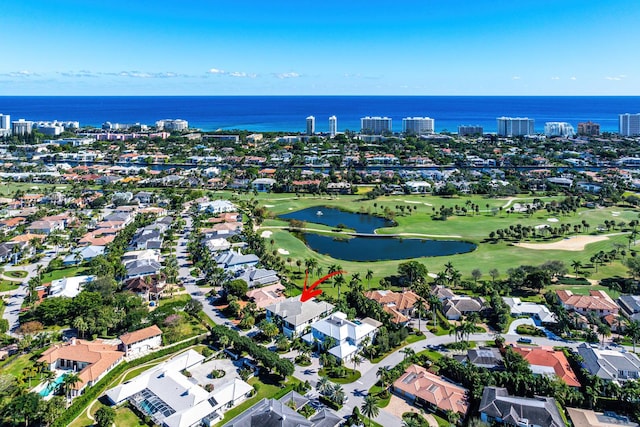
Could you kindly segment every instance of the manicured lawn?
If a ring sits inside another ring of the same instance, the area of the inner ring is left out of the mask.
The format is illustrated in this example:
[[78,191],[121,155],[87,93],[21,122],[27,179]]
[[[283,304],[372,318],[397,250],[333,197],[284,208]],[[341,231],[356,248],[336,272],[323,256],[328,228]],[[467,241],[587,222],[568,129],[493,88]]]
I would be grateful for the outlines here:
[[18,289],[19,285],[20,286],[21,282],[17,282],[4,280],[0,280],[0,292],[4,292],[13,290]]
[[114,423],[116,426],[139,427],[146,427],[147,425],[139,419],[135,413],[130,409],[125,407],[121,407],[116,410],[116,417]]
[[318,373],[319,376],[326,376],[333,382],[339,384],[347,384],[356,381],[360,378],[361,374],[359,371],[348,368],[346,368],[346,377],[334,377],[330,375],[323,367]]
[[12,270],[10,271],[6,271],[5,270],[4,275],[8,277],[19,279],[25,278],[28,274],[28,272],[23,270]]
[[90,274],[89,268],[85,267],[72,267],[52,271],[51,272],[43,273],[41,279],[42,283],[48,283],[52,281],[67,277],[73,277],[82,275],[86,275]]
[[0,370],[5,374],[11,375],[15,377],[19,376],[25,368],[35,365],[35,361],[31,359],[32,355],[28,354],[24,354],[26,355],[12,356],[0,365]]
[[387,392],[387,397],[383,399],[383,398],[379,397],[379,394],[383,392],[385,390],[381,387],[380,382],[378,382],[372,386],[368,391],[368,394],[372,394],[378,396],[378,405],[380,408],[384,408],[389,404],[391,396],[391,392]]
[[423,334],[417,335],[412,334],[408,336],[406,340],[405,340],[407,344],[409,344],[423,340],[427,339],[425,338],[427,337]]
[[429,358],[432,362],[434,362],[442,358],[444,356],[439,352],[427,349],[420,352],[415,355],[418,356],[425,356]]
[[159,303],[159,307],[169,303],[179,302],[181,303],[185,303],[191,300],[191,296],[187,294],[179,294],[181,295],[176,295],[170,298],[166,298],[160,299]]
[[[372,201],[360,200],[358,196],[340,196],[333,198],[302,197],[297,198],[292,194],[259,194],[258,200],[276,215],[310,207],[332,206],[355,212],[381,213],[385,206],[395,210],[396,204],[411,208],[412,215],[396,216],[397,226],[378,230],[379,234],[400,233],[440,236],[458,236],[479,245],[474,252],[443,257],[416,258],[426,265],[430,272],[442,271],[445,263],[450,262],[462,273],[464,279],[471,279],[470,272],[480,266],[483,280],[488,280],[489,269],[496,268],[503,278],[508,269],[520,265],[539,265],[551,259],[563,261],[568,267],[573,259],[588,265],[589,258],[599,251],[610,251],[616,243],[628,247],[627,233],[610,237],[606,240],[589,244],[584,251],[575,252],[556,250],[537,250],[518,247],[507,242],[483,243],[491,231],[519,224],[526,226],[568,224],[572,226],[580,224],[583,219],[590,224],[589,233],[593,234],[597,226],[609,218],[627,222],[636,218],[640,210],[616,207],[600,209],[579,209],[579,214],[563,216],[553,215],[543,210],[531,216],[520,213],[507,214],[506,209],[514,203],[527,204],[533,201],[532,196],[521,196],[512,203],[505,199],[488,199],[478,196],[447,198],[432,196],[385,196]],[[352,262],[335,259],[312,251],[286,230],[265,228],[273,233],[269,238],[275,241],[274,247],[288,250],[292,259],[316,258],[326,273],[328,265],[338,264],[349,274],[357,272],[364,273],[368,268],[374,272],[373,287],[377,287],[380,278],[396,273],[398,264],[404,261]],[[466,206],[467,201],[480,205],[480,211],[477,215],[453,216],[446,221],[432,220],[432,204],[437,210],[441,206]],[[626,275],[627,270],[619,259],[608,265],[602,266],[597,271],[591,271],[591,277],[596,279],[615,275]],[[337,296],[337,288],[326,282],[319,287],[328,295]],[[264,226],[287,226],[285,221],[274,219],[265,221]],[[307,228],[328,230],[331,228],[307,222]],[[562,199],[558,197],[538,197],[545,202]],[[490,209],[502,207],[503,211],[494,216]],[[300,288],[304,278],[300,276],[293,279]],[[295,264],[289,268],[294,272],[298,269]],[[559,219],[553,224],[547,219]],[[611,230],[612,234],[620,230]]]

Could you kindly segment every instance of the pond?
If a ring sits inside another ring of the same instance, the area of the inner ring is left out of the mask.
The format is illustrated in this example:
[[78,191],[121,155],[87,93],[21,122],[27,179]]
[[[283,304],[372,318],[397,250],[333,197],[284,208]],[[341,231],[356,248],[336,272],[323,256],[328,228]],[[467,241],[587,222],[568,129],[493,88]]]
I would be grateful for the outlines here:
[[[342,238],[312,233],[295,233],[312,250],[340,260],[362,262],[388,260],[398,260],[423,257],[445,256],[475,251],[476,245],[470,242],[453,240],[439,240],[395,237],[387,235],[367,236],[357,236],[353,237],[346,235]],[[281,215],[280,219],[295,219],[309,223],[323,224],[332,227],[342,224],[358,233],[371,234],[378,228],[395,226],[393,222],[372,215],[346,212],[335,208],[321,207],[313,207]]]
[[422,239],[406,239],[390,237],[356,237],[339,239],[329,236],[310,233],[302,233],[301,237],[308,247],[317,252],[340,260],[364,262],[368,261],[397,260],[422,257],[444,256],[470,252],[476,248],[475,244],[463,241]]
[[312,207],[278,216],[284,220],[292,219],[334,227],[342,223],[346,228],[355,230],[358,233],[374,233],[375,229],[394,226],[394,223],[383,218],[372,215],[347,212],[335,208],[325,207]]

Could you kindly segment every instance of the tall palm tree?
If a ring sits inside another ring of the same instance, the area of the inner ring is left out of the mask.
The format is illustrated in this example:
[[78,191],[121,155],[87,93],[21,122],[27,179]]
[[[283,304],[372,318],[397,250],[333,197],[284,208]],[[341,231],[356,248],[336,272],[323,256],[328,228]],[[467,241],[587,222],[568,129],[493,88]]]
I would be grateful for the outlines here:
[[363,362],[363,358],[358,354],[355,354],[352,359],[354,366],[354,371],[356,370],[359,365]]
[[62,386],[65,394],[68,400],[72,399],[71,398],[71,392],[76,385],[82,381],[77,373],[73,372],[74,373],[67,373],[64,378],[62,382]]
[[415,351],[410,347],[406,347],[400,352],[403,353],[404,357],[403,359],[405,360],[415,355]]
[[367,394],[364,399],[363,403],[361,407],[362,414],[369,418],[369,425],[371,425],[371,420],[379,415],[380,408],[379,407],[379,400],[376,396],[371,394]]
[[573,269],[576,276],[578,276],[580,271],[583,266],[581,261],[577,260],[572,260],[571,262],[571,266]]
[[368,269],[366,273],[365,278],[367,281],[367,288],[369,291],[370,287],[370,282],[373,277],[373,271],[370,269]]
[[624,331],[627,336],[632,340],[633,349],[634,354],[636,350],[636,344],[640,337],[640,321],[636,320],[632,320],[627,323]]
[[345,282],[345,280],[342,274],[338,274],[340,275],[335,276],[334,285],[337,287],[338,291],[338,300],[340,300],[341,291],[341,287]]
[[327,395],[329,392],[333,387],[333,386],[331,382],[327,376],[320,376],[316,384],[316,389],[319,393],[323,395]]
[[421,318],[423,313],[425,309],[425,303],[424,299],[420,298],[419,297],[414,305],[414,309],[418,316],[418,330],[421,331]]

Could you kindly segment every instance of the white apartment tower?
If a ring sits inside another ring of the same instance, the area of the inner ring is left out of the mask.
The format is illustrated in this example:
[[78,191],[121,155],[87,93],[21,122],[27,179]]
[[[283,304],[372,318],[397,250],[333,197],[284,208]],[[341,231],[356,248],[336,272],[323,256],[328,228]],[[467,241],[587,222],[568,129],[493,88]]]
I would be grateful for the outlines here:
[[392,119],[388,117],[368,117],[361,118],[361,132],[365,134],[369,134],[378,135],[392,131]]
[[544,132],[545,136],[550,137],[571,137],[575,136],[575,131],[572,125],[566,122],[545,122]]
[[4,136],[10,134],[11,128],[11,126],[10,115],[8,115],[0,114],[0,136]]
[[309,135],[313,135],[315,132],[315,117],[313,116],[308,116],[306,119],[306,134]]
[[337,118],[334,114],[333,116],[329,117],[329,133],[331,138],[335,137],[337,133]]
[[25,121],[24,119],[20,119],[17,121],[13,121],[12,124],[12,134],[15,135],[24,135],[29,134],[32,132],[33,126],[33,122],[31,121]]
[[622,136],[636,136],[640,135],[640,113],[632,114],[626,113],[619,115],[619,134]]
[[181,131],[188,130],[189,125],[187,120],[179,119],[164,119],[156,121],[156,127],[158,130],[175,131]]
[[407,134],[420,135],[430,134],[434,133],[434,119],[427,117],[408,117],[402,119],[402,132]]
[[497,135],[507,137],[522,136],[534,134],[534,119],[524,118],[501,117],[497,119]]

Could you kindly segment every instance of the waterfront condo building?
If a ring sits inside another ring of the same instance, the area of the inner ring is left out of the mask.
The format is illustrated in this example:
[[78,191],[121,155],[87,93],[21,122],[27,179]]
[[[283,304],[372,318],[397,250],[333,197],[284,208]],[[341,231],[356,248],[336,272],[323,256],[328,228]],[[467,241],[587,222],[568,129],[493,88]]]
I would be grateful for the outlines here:
[[164,119],[162,120],[156,121],[156,127],[158,130],[175,131],[180,131],[187,130],[189,126],[188,125],[188,121],[181,119]]
[[484,130],[482,126],[476,125],[462,125],[458,126],[458,135],[461,136],[470,136],[477,135],[482,136]]
[[434,133],[434,119],[427,117],[408,117],[402,119],[402,129],[403,133],[417,135],[421,135],[430,134]]
[[498,136],[509,137],[530,135],[534,133],[534,119],[524,118],[501,117],[497,119],[497,132]]
[[26,135],[31,133],[33,128],[33,122],[31,121],[25,121],[24,119],[20,119],[17,121],[13,121],[12,124],[12,134],[17,135]]
[[586,136],[600,136],[600,124],[589,121],[585,122],[578,123],[578,134]]
[[640,135],[640,113],[632,114],[626,113],[619,115],[619,134],[622,136],[636,136]]
[[564,122],[545,122],[544,132],[545,136],[550,137],[572,137],[575,135],[575,131],[572,125],[568,123]]
[[329,133],[331,138],[335,137],[337,133],[337,118],[334,114],[333,116],[329,117]]
[[4,136],[10,134],[11,128],[11,126],[10,115],[8,115],[0,114],[0,136]]
[[361,118],[361,132],[367,134],[371,134],[378,135],[391,132],[392,130],[392,119],[388,117],[370,117],[369,116]]
[[306,134],[309,135],[313,135],[315,132],[315,117],[313,116],[308,116],[306,119]]

